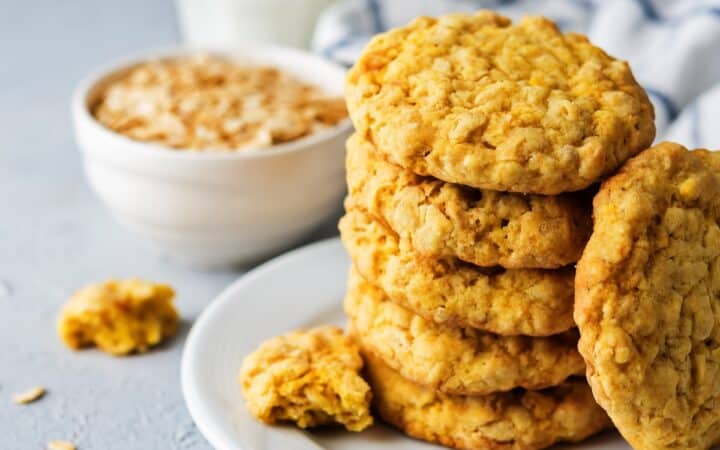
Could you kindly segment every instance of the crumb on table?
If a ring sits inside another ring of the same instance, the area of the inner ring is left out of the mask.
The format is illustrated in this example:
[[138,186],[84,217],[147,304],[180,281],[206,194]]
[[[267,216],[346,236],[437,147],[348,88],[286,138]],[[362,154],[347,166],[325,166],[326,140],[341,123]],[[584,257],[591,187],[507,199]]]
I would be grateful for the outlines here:
[[48,442],[47,447],[48,450],[76,450],[76,446],[72,443],[68,441],[57,440],[53,440]]
[[329,424],[341,424],[349,431],[360,431],[371,425],[373,421],[369,411],[371,390],[360,374],[363,364],[359,349],[351,339],[343,334],[341,329],[331,326],[322,326],[308,330],[300,330],[267,340],[254,352],[245,358],[240,375],[240,381],[250,412],[257,418],[265,423],[292,422],[303,428]]
[[28,390],[14,395],[12,398],[13,403],[18,404],[28,404],[36,401],[40,399],[45,395],[46,391],[44,387],[40,386],[36,386]]
[[58,332],[64,343],[73,350],[95,345],[102,350],[113,355],[124,355],[134,352],[145,352],[151,347],[158,344],[175,333],[178,326],[178,313],[173,304],[174,291],[170,286],[134,279],[127,280],[113,280],[102,283],[89,285],[76,293],[63,307],[58,324]]

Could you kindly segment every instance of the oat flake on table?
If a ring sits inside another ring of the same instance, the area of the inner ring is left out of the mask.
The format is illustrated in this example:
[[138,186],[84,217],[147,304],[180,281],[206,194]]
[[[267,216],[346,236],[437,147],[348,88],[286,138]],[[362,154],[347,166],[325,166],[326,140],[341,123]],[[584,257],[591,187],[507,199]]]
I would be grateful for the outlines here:
[[13,403],[18,404],[28,404],[34,402],[38,400],[44,396],[46,392],[45,388],[38,386],[17,394],[12,397]]

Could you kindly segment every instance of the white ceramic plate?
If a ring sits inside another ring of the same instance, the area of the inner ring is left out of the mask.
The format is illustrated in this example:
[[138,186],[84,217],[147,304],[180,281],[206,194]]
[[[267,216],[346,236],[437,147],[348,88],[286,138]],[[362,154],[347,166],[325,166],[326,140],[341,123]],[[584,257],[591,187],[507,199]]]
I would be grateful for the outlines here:
[[[243,357],[257,347],[263,340],[299,327],[307,327],[327,323],[344,324],[341,302],[345,289],[349,261],[338,239],[330,239],[285,254],[244,275],[214,300],[195,323],[186,342],[182,363],[182,389],[190,412],[200,431],[214,447],[220,450],[315,450],[323,448],[336,450],[402,450],[439,448],[412,440],[382,425],[377,425],[361,433],[350,433],[339,431],[303,432],[289,426],[269,426],[260,424],[248,414],[236,379]],[[568,450],[630,450],[616,433],[606,433],[580,445],[556,447]]]

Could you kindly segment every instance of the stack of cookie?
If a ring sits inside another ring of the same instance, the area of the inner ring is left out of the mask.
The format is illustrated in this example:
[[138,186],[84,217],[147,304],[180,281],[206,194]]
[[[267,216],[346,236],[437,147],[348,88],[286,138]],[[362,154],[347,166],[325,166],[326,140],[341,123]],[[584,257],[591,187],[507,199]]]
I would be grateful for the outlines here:
[[340,223],[341,236],[353,262],[345,305],[351,332],[363,348],[377,411],[384,420],[413,436],[459,448],[542,448],[559,441],[578,441],[610,425],[608,418],[595,401],[584,379],[585,365],[577,350],[578,337],[573,319],[574,266],[592,230],[590,186],[651,143],[654,136],[653,108],[625,62],[615,60],[577,34],[563,35],[550,20],[529,17],[516,24],[485,10],[473,15],[450,15],[437,19],[423,18],[374,38],[348,76],[347,105],[357,131],[347,142],[348,211]]

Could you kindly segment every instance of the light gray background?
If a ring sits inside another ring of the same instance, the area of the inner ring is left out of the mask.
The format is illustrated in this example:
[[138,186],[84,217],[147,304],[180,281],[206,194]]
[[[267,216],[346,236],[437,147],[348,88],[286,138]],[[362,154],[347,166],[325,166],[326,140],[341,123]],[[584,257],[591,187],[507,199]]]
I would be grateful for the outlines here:
[[[73,86],[92,68],[110,59],[144,49],[173,44],[178,40],[174,6],[170,0],[122,0],[20,1],[0,0],[0,450],[43,449],[50,438],[74,441],[80,450],[210,449],[193,424],[182,399],[179,376],[180,354],[189,326],[206,304],[241,273],[236,271],[200,272],[172,264],[141,238],[122,229],[93,196],[86,185],[71,126],[69,102]],[[177,303],[184,321],[180,335],[159,350],[140,356],[117,360],[93,350],[74,353],[66,349],[56,336],[55,322],[59,306],[77,289],[92,280],[136,276],[171,283],[178,292]],[[35,385],[45,385],[49,394],[41,401],[25,406],[13,405],[10,396]],[[334,232],[333,223],[314,235],[322,238]]]

